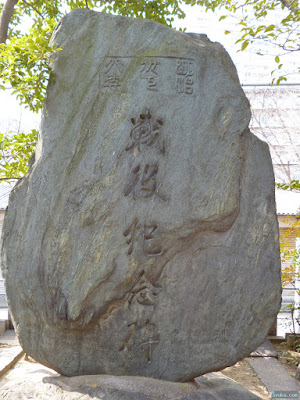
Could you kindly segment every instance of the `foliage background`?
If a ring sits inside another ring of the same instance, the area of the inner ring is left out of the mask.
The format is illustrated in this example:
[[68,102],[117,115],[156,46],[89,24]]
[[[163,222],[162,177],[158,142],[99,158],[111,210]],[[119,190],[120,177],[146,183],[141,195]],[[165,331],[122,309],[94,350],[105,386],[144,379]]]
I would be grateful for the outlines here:
[[[138,0],[132,1],[60,0],[49,1],[37,0],[6,0],[0,2],[0,9],[2,18],[5,5],[13,5],[11,15],[8,22],[7,38],[2,35],[1,24],[3,27],[3,17],[0,22],[0,87],[4,90],[8,88],[16,95],[20,103],[24,105],[34,112],[38,112],[42,107],[47,85],[51,72],[48,65],[48,60],[51,52],[61,50],[49,48],[49,40],[52,32],[57,22],[63,15],[71,10],[79,7],[139,18],[147,18],[171,26],[179,19],[184,27],[185,10],[188,5],[203,13],[207,11],[219,13],[220,24],[227,26],[227,20],[234,18],[237,28],[233,33],[230,28],[224,29],[227,36],[238,35],[236,42],[236,50],[247,53],[253,46],[257,54],[264,54],[266,50],[266,45],[274,50],[272,75],[269,81],[278,84],[286,81],[290,74],[285,72],[284,60],[287,55],[294,54],[299,54],[299,25],[300,21],[299,6],[299,1],[273,0],[244,1],[222,0]],[[0,179],[20,178],[26,171],[26,161],[31,157],[34,147],[34,136],[31,132],[27,138],[22,135],[22,139],[31,145],[19,147],[21,131],[2,134],[1,147],[1,166]],[[15,160],[18,153],[19,161]]]

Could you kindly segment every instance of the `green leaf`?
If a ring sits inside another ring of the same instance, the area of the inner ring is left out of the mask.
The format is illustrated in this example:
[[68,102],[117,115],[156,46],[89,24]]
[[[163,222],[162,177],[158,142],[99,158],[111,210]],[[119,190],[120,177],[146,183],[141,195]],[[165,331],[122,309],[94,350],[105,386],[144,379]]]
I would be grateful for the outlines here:
[[4,153],[0,159],[0,179],[11,180],[20,178],[25,175],[28,169],[28,162],[32,156],[35,148],[38,135],[38,133],[35,129],[30,134],[26,134],[22,133],[18,134],[10,134],[6,136],[0,133],[0,148]]
[[276,25],[269,25],[265,30],[265,32],[268,32],[274,30],[275,26]]
[[249,41],[246,41],[242,44],[241,49],[243,52],[247,47],[249,45]]
[[[50,1],[32,0],[26,2],[17,0],[9,27],[9,39],[6,44],[0,43],[0,90],[5,90],[7,86],[12,88],[20,103],[37,112],[42,108],[48,82],[54,82],[54,77],[50,72],[48,61],[50,55],[62,50],[52,48],[49,44],[51,35],[61,17],[72,9],[86,8],[86,0],[56,0]],[[236,41],[238,51],[244,51],[251,42],[262,40],[278,47],[278,55],[290,50],[295,58],[300,55],[297,51],[300,41],[300,32],[298,27],[300,20],[299,0],[294,4],[296,11],[290,11],[281,1],[265,0],[239,2],[235,0],[143,0],[127,1],[111,0],[107,1],[99,0],[88,0],[89,9],[108,12],[135,18],[148,18],[171,27],[175,16],[180,19],[185,17],[184,11],[180,8],[183,4],[202,7],[206,11],[221,11],[219,22],[238,11],[243,5],[243,16],[237,20],[240,31]],[[14,134],[2,136],[0,147],[16,159],[8,164],[0,160],[6,167],[0,166],[0,171],[9,170],[20,178],[26,169],[28,149],[34,148],[34,138],[14,137]],[[278,77],[278,70],[283,69],[282,56],[274,57],[278,67],[271,74],[272,84],[280,84],[288,79],[284,76]],[[276,24],[266,25],[265,17],[278,12],[282,16],[282,8],[286,11]],[[0,5],[0,14],[3,9],[3,0]],[[226,30],[225,35],[231,34],[231,30]],[[256,53],[263,55],[263,50]]]
[[277,187],[286,190],[300,190],[300,181],[298,180],[290,180],[292,181],[288,184],[283,184],[277,183]]

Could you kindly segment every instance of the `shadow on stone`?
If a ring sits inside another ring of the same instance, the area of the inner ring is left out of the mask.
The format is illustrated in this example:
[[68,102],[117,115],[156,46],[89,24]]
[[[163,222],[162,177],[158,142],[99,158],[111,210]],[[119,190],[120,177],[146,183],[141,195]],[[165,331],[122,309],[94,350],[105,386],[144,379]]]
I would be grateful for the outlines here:
[[119,400],[218,400],[258,400],[259,397],[245,389],[229,378],[225,377],[221,372],[207,374],[192,381],[187,383],[178,383],[158,380],[150,378],[138,377],[120,377],[105,375],[95,375],[71,377],[47,377],[43,378],[43,383],[57,386],[63,390],[65,396],[67,392],[76,392],[85,395],[84,399]]

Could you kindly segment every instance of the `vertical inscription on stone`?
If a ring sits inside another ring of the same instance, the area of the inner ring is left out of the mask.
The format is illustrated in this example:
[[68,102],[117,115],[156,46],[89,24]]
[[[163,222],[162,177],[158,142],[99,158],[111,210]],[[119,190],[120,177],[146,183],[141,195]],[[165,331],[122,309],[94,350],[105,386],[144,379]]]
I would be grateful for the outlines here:
[[156,301],[161,287],[153,285],[144,275],[131,291],[130,296],[128,300],[129,306],[135,317],[134,322],[127,325],[129,330],[125,339],[120,349],[120,351],[127,349],[129,351],[133,351],[133,349],[140,349],[146,353],[146,356],[149,363],[151,362],[152,350],[152,346],[159,343],[160,337],[157,327],[151,320]]
[[104,84],[103,82],[104,87],[107,87],[111,89],[114,89],[118,87],[121,87],[121,82],[125,69],[125,65],[123,61],[119,58],[111,58],[109,59],[108,59],[105,65],[104,74]]
[[[156,146],[161,154],[165,154],[165,147],[164,142],[160,136],[160,132],[163,122],[161,119],[154,119],[148,109],[147,112],[139,115],[139,119],[131,118],[131,122],[133,126],[130,133],[130,140],[124,149],[127,151],[133,150],[134,157],[135,156],[142,151],[146,151],[148,147]],[[157,190],[157,176],[159,169],[159,160],[155,161],[150,161],[142,165],[138,164],[133,167],[124,188],[124,195],[128,197],[131,193],[134,200],[141,199],[148,199],[155,195]],[[164,197],[159,195],[162,199]]]
[[146,58],[142,63],[142,70],[140,76],[141,79],[143,79],[147,80],[147,90],[157,91],[158,89],[158,74],[157,67],[159,63],[156,58]]
[[[130,132],[130,139],[125,147],[125,151],[129,153],[135,160],[139,153],[143,152],[145,156],[145,161],[136,164],[131,170],[127,182],[124,187],[124,197],[132,195],[133,200],[146,200],[157,194],[157,182],[159,167],[159,159],[155,160],[157,152],[160,156],[165,154],[165,147],[164,142],[161,138],[160,131],[163,124],[163,120],[153,118],[149,109],[144,113],[140,114],[138,118],[131,118],[131,122],[133,126]],[[122,345],[119,350],[133,351],[135,349],[140,349],[145,352],[148,362],[151,363],[152,351],[152,346],[159,343],[160,336],[156,325],[151,322],[154,307],[159,288],[145,279],[143,279],[138,282],[129,295],[128,302],[129,309],[131,310],[133,322],[127,325],[129,330]],[[128,246],[127,253],[130,257],[135,251],[146,256],[155,257],[160,255],[162,251],[161,247],[157,242],[156,234],[158,229],[157,224],[153,223],[140,222],[138,218],[134,218],[133,222],[122,232]],[[141,79],[147,79],[148,83],[147,89],[156,91],[157,65],[157,61],[149,58],[143,64],[143,68],[141,74]],[[153,152],[149,147],[155,147]]]
[[186,60],[178,59],[177,62],[177,67],[176,71],[177,77],[177,93],[193,94],[194,88],[195,63],[194,62],[190,60]]

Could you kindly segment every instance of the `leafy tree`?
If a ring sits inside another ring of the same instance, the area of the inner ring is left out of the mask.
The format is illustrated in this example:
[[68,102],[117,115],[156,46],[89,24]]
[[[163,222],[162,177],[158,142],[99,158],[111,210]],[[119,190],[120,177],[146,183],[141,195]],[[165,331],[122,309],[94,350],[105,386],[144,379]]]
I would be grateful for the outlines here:
[[292,180],[290,183],[286,184],[282,184],[278,183],[277,186],[279,188],[281,188],[285,190],[296,190],[300,191],[300,181],[298,180]]
[[[50,38],[56,24],[64,14],[76,8],[86,8],[138,18],[148,18],[166,25],[171,26],[175,16],[181,18],[185,16],[179,5],[181,1],[173,0],[152,1],[147,0],[121,1],[117,0],[109,1],[85,0],[55,0],[51,1],[35,0],[4,0],[0,4],[0,89],[12,88],[12,93],[16,95],[20,103],[24,105],[34,112],[38,112],[42,107],[50,74],[48,63],[49,56],[54,51],[60,49],[54,49],[49,46]],[[0,148],[1,152],[0,167],[0,180],[16,181],[27,172],[27,161],[32,157],[37,138],[37,132],[33,131],[29,134],[0,134]]]
[[[267,41],[278,46],[281,52],[296,52],[300,50],[299,37],[300,33],[299,28],[300,21],[299,0],[246,0],[239,2],[232,0],[113,0],[106,1],[93,0],[0,0],[0,90],[10,87],[21,103],[36,113],[41,109],[45,95],[50,73],[48,59],[51,52],[59,50],[50,48],[49,42],[52,31],[60,18],[66,13],[76,8],[86,8],[133,17],[151,19],[171,27],[175,17],[182,19],[186,16],[181,8],[183,4],[201,6],[209,10],[223,9],[226,14],[219,19],[223,19],[230,14],[238,15],[241,28],[241,36],[238,41],[242,51],[257,40]],[[279,24],[274,23],[267,25],[263,22],[266,16],[280,9],[286,12]],[[274,59],[280,72],[282,65],[280,52]],[[282,75],[272,81],[278,84],[288,78]],[[16,143],[13,138],[11,143]]]
[[[241,29],[241,37],[237,42],[241,44],[241,50],[245,50],[248,46],[258,40],[267,41],[279,47],[280,53],[276,55],[275,60],[279,70],[282,68],[281,53],[300,51],[300,15],[299,0],[244,0],[243,2],[230,0],[143,0],[126,1],[114,0],[109,1],[89,0],[55,0],[51,1],[39,0],[5,0],[0,3],[0,83],[3,89],[8,83],[21,102],[34,111],[38,111],[42,106],[49,77],[49,68],[47,62],[49,55],[53,50],[48,45],[51,33],[59,19],[67,12],[75,8],[84,7],[132,17],[151,19],[171,27],[175,17],[184,18],[185,14],[181,8],[182,4],[203,6],[208,10],[224,9],[226,14],[219,19],[224,19],[229,14],[234,14],[238,16]],[[268,14],[277,12],[279,9],[285,11],[284,16],[278,24],[264,25],[263,21]],[[24,32],[21,22],[30,23],[30,28]],[[286,76],[280,76],[275,83],[286,80]]]
[[[49,56],[53,50],[49,45],[51,34],[60,18],[66,13],[76,8],[90,8],[132,17],[152,19],[163,24],[171,26],[175,16],[183,19],[185,15],[178,5],[180,1],[174,0],[153,1],[145,0],[125,1],[67,0],[44,1],[40,0],[7,0],[1,5],[0,32],[0,80],[1,88],[5,90],[5,85],[10,85],[21,103],[36,112],[41,109],[46,90],[50,72],[48,61]],[[26,24],[30,20],[31,26],[28,31],[23,32],[21,23]]]
[[1,156],[0,161],[0,181],[5,181],[14,182],[19,179],[26,174],[28,167],[28,163],[30,159],[33,155],[35,147],[37,141],[38,133],[36,130],[32,130],[29,134],[20,133],[14,134],[11,133],[6,135],[0,133],[0,152]]
[[[277,48],[277,53],[274,58],[277,68],[272,72],[273,77],[272,82],[277,84],[288,79],[281,71],[283,64],[282,60],[284,55],[291,53],[300,52],[300,4],[299,0],[246,0],[242,1],[226,0],[187,0],[186,3],[192,5],[199,5],[203,6],[208,10],[224,10],[225,15],[221,16],[220,20],[227,18],[230,15],[236,18],[240,27],[240,37],[236,43],[240,45],[240,50],[243,51],[249,46],[255,43],[257,49],[257,42],[267,43]],[[270,25],[264,21],[274,19]],[[275,21],[279,15],[281,16],[279,21]],[[228,30],[224,34],[231,34]],[[256,51],[262,55],[264,54],[260,51]],[[298,73],[300,70],[300,66],[298,66]]]

